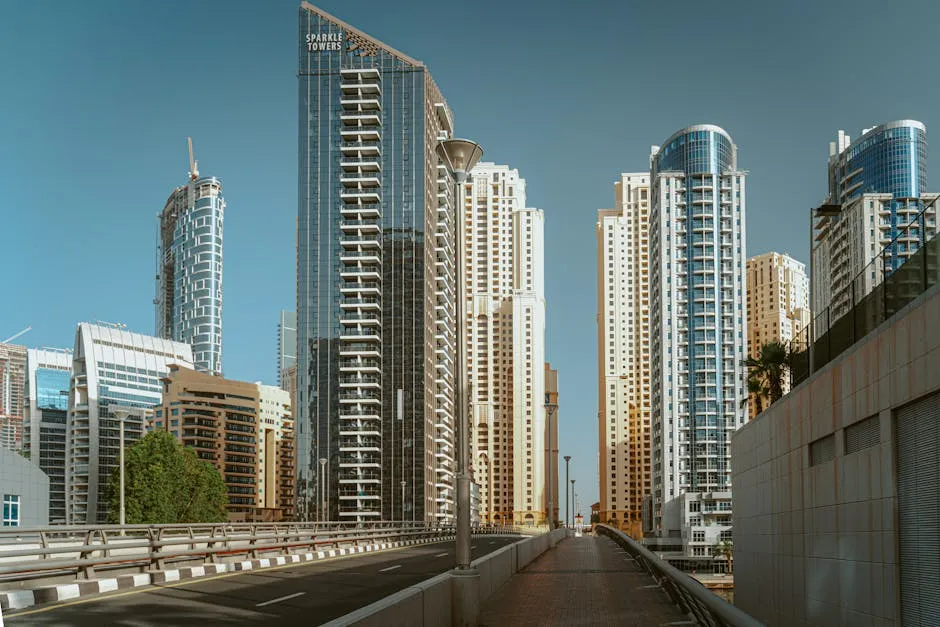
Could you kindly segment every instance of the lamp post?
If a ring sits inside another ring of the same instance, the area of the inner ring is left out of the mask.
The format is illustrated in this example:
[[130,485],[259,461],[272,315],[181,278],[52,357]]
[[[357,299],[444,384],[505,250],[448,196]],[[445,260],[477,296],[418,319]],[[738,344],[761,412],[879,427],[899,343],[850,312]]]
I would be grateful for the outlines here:
[[[570,484],[571,482],[571,490],[572,506],[574,506],[575,483],[576,481],[575,479],[571,479]],[[572,510],[571,526],[573,527],[574,525],[574,513]]]
[[401,520],[404,521],[405,519],[405,494],[407,481],[402,479],[400,483],[401,487]]
[[456,626],[477,626],[479,615],[479,573],[471,567],[470,523],[471,516],[469,461],[470,456],[469,425],[465,395],[466,383],[465,378],[466,362],[463,271],[464,259],[463,223],[465,184],[469,171],[476,165],[483,153],[483,149],[473,141],[462,139],[448,139],[440,142],[436,148],[438,156],[445,164],[455,183],[453,229],[456,250],[455,271],[456,327],[457,349],[455,404],[457,408],[458,428],[456,444],[458,451],[456,521],[456,565],[454,583],[452,615]]
[[555,492],[557,489],[557,456],[558,451],[556,438],[558,429],[554,427],[553,420],[558,408],[557,403],[552,403],[550,395],[546,392],[546,404],[548,436],[548,479],[549,487],[548,510],[549,530],[554,530],[557,516],[554,513],[554,505],[556,501]]
[[119,523],[122,527],[126,524],[125,507],[125,467],[124,444],[124,431],[125,419],[130,415],[130,411],[126,409],[114,409],[113,413],[119,422],[119,463],[120,467],[119,476]]
[[569,463],[571,459],[571,455],[565,455],[564,458],[566,465],[566,472],[565,495],[565,525],[567,528],[568,524],[570,511],[569,508],[568,492],[569,474]]
[[321,522],[326,520],[327,516],[326,495],[326,485],[325,468],[328,460],[325,458],[319,458],[320,468],[320,506],[321,514],[319,518]]

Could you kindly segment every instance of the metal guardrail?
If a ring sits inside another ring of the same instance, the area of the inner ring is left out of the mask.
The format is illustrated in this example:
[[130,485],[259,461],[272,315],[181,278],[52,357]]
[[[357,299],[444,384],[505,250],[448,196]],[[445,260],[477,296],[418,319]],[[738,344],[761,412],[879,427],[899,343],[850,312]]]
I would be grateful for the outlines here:
[[622,532],[605,524],[595,524],[595,530],[611,538],[627,551],[642,568],[648,572],[676,604],[695,619],[701,625],[712,627],[724,626],[731,627],[760,627],[762,623],[719,597],[707,589],[700,583],[656,556],[650,551]]
[[[95,578],[95,568],[108,569],[138,567],[142,569],[163,569],[167,562],[200,559],[215,563],[226,557],[245,555],[255,559],[259,553],[288,555],[293,551],[330,549],[398,539],[420,539],[454,534],[454,526],[434,523],[390,521],[373,523],[324,522],[320,523],[227,523],[205,524],[60,526],[36,528],[0,528],[0,585],[52,575],[74,575],[78,580]],[[509,527],[477,527],[473,533],[519,533],[516,529]]]

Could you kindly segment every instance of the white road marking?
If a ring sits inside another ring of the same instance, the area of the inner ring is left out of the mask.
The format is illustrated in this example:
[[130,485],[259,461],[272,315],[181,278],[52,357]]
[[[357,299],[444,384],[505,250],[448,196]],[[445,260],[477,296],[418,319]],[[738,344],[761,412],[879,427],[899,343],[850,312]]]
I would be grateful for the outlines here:
[[256,604],[256,607],[261,607],[265,606],[297,597],[306,594],[306,592],[299,592],[281,597],[264,602]]
[[495,544],[495,541],[490,541],[489,544],[491,545]]
[[384,569],[382,569],[378,572],[385,572],[400,568],[401,568],[401,565],[395,565]]
[[447,551],[442,553],[438,554],[433,557],[443,557],[448,555]]

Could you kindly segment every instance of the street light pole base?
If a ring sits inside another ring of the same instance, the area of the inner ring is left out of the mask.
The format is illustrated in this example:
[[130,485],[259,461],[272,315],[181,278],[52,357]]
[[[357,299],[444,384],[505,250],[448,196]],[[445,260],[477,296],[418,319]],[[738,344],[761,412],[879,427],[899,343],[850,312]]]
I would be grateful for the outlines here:
[[480,618],[480,601],[479,597],[480,577],[479,571],[473,567],[469,569],[455,569],[451,571],[452,578],[452,624],[456,627],[478,627]]

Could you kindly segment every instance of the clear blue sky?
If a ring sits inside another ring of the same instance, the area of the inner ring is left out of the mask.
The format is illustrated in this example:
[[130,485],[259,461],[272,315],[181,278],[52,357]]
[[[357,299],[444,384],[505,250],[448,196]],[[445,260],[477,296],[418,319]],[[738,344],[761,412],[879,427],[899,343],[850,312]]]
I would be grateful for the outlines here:
[[[427,64],[454,111],[458,133],[482,142],[486,159],[518,168],[527,181],[529,204],[546,210],[548,357],[560,371],[562,454],[570,454],[584,510],[597,498],[595,268],[594,224],[597,208],[610,207],[617,173],[646,169],[650,147],[689,123],[714,123],[726,128],[739,146],[739,165],[748,170],[748,254],[777,250],[807,261],[807,209],[824,198],[828,144],[840,127],[855,137],[863,127],[898,118],[915,118],[940,134],[937,40],[921,27],[940,21],[940,4],[933,2],[812,1],[788,2],[624,2],[478,1],[465,5],[431,0],[322,0],[322,8]],[[133,331],[153,332],[155,215],[189,170],[185,138],[192,134],[201,172],[221,177],[227,202],[224,281],[224,366],[228,378],[274,382],[277,310],[295,308],[295,229],[297,177],[297,6],[295,0],[30,2],[0,1],[0,287],[0,339],[32,324],[34,330],[20,340],[31,346],[72,346],[76,322],[94,319],[125,322]],[[930,180],[938,180],[937,156],[930,166]]]

